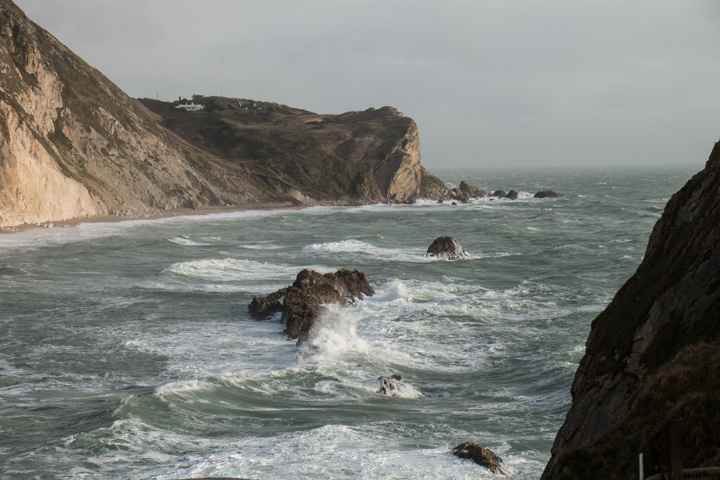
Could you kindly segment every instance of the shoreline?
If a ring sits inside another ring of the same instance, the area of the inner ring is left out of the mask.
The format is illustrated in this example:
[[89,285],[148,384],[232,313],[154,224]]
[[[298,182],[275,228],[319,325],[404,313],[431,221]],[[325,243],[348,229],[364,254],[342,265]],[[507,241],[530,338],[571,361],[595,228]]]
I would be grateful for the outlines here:
[[10,235],[35,230],[65,228],[74,228],[86,223],[113,223],[136,220],[149,220],[173,217],[197,215],[201,215],[259,210],[299,210],[312,205],[300,205],[290,202],[262,202],[230,206],[209,206],[196,209],[183,207],[179,207],[173,210],[164,212],[160,211],[143,215],[133,216],[105,215],[82,218],[77,218],[55,221],[48,221],[43,223],[25,224],[0,228],[0,235]]

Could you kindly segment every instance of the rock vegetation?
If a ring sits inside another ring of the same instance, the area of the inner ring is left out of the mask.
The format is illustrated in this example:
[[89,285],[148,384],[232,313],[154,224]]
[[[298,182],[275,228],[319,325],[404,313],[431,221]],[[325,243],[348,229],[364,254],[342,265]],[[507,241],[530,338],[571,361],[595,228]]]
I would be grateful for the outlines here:
[[720,466],[720,435],[717,428],[720,422],[720,248],[720,144],[716,144],[704,170],[693,177],[667,204],[664,212],[652,231],[644,258],[634,275],[619,290],[610,304],[592,323],[585,354],[576,373],[572,388],[572,405],[552,447],[552,456],[543,475],[544,479],[596,478],[630,478],[637,473],[637,457],[648,439],[655,436],[665,423],[672,418],[683,418],[683,466],[688,467]]
[[311,269],[305,269],[298,274],[294,283],[265,297],[255,296],[249,305],[249,313],[258,320],[264,319],[275,313],[282,312],[281,321],[289,338],[302,342],[306,340],[315,322],[325,310],[324,304],[334,303],[344,305],[375,293],[373,288],[367,280],[363,272],[357,270],[341,269],[334,273],[323,274]]

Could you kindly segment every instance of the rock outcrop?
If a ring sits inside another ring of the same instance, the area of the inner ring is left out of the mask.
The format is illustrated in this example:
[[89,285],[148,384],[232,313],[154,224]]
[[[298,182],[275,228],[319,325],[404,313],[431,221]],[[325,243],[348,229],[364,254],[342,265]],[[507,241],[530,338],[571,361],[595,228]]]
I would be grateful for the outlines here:
[[458,260],[468,256],[460,244],[451,237],[445,236],[436,238],[428,248],[425,255],[443,258],[450,260]]
[[720,145],[716,144],[704,170],[693,177],[668,203],[662,216],[653,229],[643,261],[635,273],[618,292],[608,307],[593,321],[586,347],[586,353],[579,366],[571,390],[573,402],[565,421],[554,442],[552,456],[543,475],[543,479],[598,478],[630,478],[637,473],[637,457],[647,441],[671,418],[683,418],[684,467],[720,466],[720,435],[717,428],[720,423],[720,280]]
[[470,198],[463,191],[458,188],[453,188],[450,192],[450,199],[456,201],[463,203],[468,203],[470,202]]
[[464,459],[471,459],[476,463],[488,469],[493,473],[504,473],[503,468],[503,462],[501,458],[492,451],[472,442],[464,442],[453,449],[452,453],[457,456]]
[[464,193],[467,197],[472,198],[481,198],[487,196],[487,192],[479,188],[476,184],[462,180],[459,186],[459,190]]
[[535,193],[534,198],[544,199],[545,198],[559,198],[558,194],[552,190],[548,189],[544,189],[539,191]]
[[240,108],[238,100],[208,98],[207,112],[176,111],[169,103],[145,101],[146,105],[157,112],[170,105],[170,112],[154,113],[124,92],[40,27],[31,22],[11,0],[0,0],[0,228],[104,215],[139,216],[186,207],[226,206],[269,201],[287,201],[299,204],[327,203],[410,202],[423,197],[441,199],[449,198],[446,186],[421,166],[417,124],[390,107],[337,115],[319,115],[271,103],[251,111]]
[[258,320],[266,318],[274,313],[282,312],[281,321],[289,338],[296,339],[300,342],[306,340],[315,322],[324,311],[324,304],[335,303],[342,305],[375,293],[373,288],[367,280],[363,272],[357,270],[341,269],[334,273],[321,274],[313,269],[305,269],[298,274],[294,283],[290,286],[279,290],[265,297],[255,296],[249,306],[249,312]]

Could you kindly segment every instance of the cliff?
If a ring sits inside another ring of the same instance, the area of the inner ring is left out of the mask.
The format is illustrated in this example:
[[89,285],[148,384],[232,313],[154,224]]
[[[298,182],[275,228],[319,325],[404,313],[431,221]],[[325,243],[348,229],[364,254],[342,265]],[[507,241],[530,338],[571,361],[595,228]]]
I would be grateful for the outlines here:
[[206,106],[202,112],[189,112],[176,108],[179,102],[162,102],[146,99],[140,101],[162,118],[162,125],[194,145],[250,172],[254,183],[262,188],[290,196],[300,203],[328,202],[351,203],[384,202],[409,203],[421,198],[448,198],[447,188],[440,180],[427,173],[420,163],[420,141],[416,122],[391,107],[333,115],[322,115],[274,103],[243,99],[194,96],[194,103]]
[[[222,122],[230,123],[238,119],[224,118],[220,112],[197,112],[189,120],[206,119],[186,140],[160,125],[161,118],[124,92],[25,16],[11,0],[0,0],[0,227],[106,215],[137,216],[184,207],[194,208],[286,200],[311,204],[323,200],[343,203],[378,201],[407,202],[422,196],[422,184],[436,186],[433,195],[442,195],[443,183],[426,173],[420,165],[419,144],[416,124],[390,108],[338,116],[319,127],[325,135],[308,135],[300,128],[282,132],[283,114],[277,110],[259,118],[234,146],[227,140]],[[308,121],[306,131],[317,126],[303,113]],[[302,111],[289,109],[288,120]]]
[[597,478],[638,478],[638,453],[669,419],[680,419],[683,424],[683,467],[688,468],[720,465],[720,335],[720,143],[716,145],[704,169],[671,198],[651,234],[644,259],[636,272],[618,292],[608,307],[593,322],[586,346],[586,353],[579,366],[572,387],[572,406],[552,448],[552,456],[542,479]]

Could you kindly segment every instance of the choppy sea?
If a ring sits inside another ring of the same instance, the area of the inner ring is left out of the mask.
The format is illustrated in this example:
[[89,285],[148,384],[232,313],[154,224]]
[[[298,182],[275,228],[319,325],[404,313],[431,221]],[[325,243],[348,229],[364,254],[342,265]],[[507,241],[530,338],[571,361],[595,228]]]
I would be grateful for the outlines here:
[[[486,189],[519,190],[519,200],[478,200],[464,206],[422,201],[414,205],[379,205],[240,212],[92,224],[0,235],[0,479],[169,479],[216,476],[261,479],[419,479],[538,478],[549,457],[552,441],[570,405],[570,387],[592,321],[641,262],[651,229],[669,199],[700,167],[439,172],[450,187],[466,179]],[[378,293],[346,308],[332,308],[309,339],[314,348],[301,352],[284,334],[278,318],[256,322],[246,310],[253,295],[264,295],[287,285],[307,266],[325,273],[345,267],[362,270]],[[503,457],[507,473],[498,476],[449,452],[464,440],[482,444]],[[426,258],[427,248],[437,236],[453,236],[471,256],[461,262]],[[390,396],[378,393],[378,376],[400,373],[405,386]],[[531,194],[546,187],[558,192],[560,199],[534,199]]]

